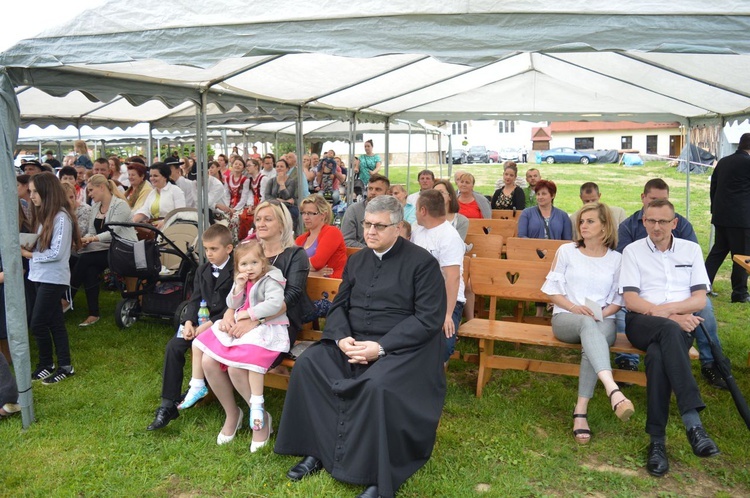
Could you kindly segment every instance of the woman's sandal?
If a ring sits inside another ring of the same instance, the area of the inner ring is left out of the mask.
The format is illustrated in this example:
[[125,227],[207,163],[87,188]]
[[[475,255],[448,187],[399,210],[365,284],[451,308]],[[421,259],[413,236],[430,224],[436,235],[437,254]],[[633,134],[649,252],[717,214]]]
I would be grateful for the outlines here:
[[250,428],[254,431],[258,431],[263,429],[265,425],[265,412],[264,408],[262,404],[252,404],[250,412]]
[[[615,414],[621,421],[626,422],[630,419],[634,412],[634,406],[632,402],[625,396],[622,400],[615,404],[612,408]],[[622,392],[618,389],[613,389],[608,395],[610,399],[610,404],[612,401],[612,397],[615,393]]]
[[[586,444],[590,442],[592,435],[591,429],[574,429],[572,432],[577,443],[582,444]],[[574,419],[579,418],[587,419],[587,414],[578,414],[574,413],[573,416]]]

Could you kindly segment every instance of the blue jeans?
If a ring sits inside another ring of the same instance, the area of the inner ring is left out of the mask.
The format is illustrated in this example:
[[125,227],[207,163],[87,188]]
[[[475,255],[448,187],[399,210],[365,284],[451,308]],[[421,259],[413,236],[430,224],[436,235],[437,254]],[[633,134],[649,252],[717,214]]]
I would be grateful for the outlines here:
[[[721,349],[721,344],[718,335],[718,326],[714,315],[712,301],[707,296],[706,303],[706,307],[694,314],[704,319],[703,326],[713,342]],[[696,346],[699,352],[699,359],[702,367],[715,361],[709,345],[709,344],[702,331],[694,331]],[[640,360],[639,355],[626,353],[620,353],[615,356],[615,363],[618,364],[623,361],[630,361],[638,365]],[[624,308],[616,313],[616,329],[618,333],[625,333],[625,314],[626,310]]]
[[446,339],[446,348],[445,353],[444,362],[447,362],[455,350],[455,346],[457,338],[457,333],[464,307],[465,303],[457,301],[455,305],[454,310],[452,316],[453,321],[456,332],[452,337]]

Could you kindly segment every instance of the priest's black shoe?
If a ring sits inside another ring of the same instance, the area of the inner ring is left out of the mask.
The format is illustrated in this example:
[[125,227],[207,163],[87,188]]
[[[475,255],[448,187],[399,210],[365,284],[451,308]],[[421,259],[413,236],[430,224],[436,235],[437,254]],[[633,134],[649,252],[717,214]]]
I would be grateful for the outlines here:
[[288,478],[294,481],[298,481],[307,476],[315,473],[319,471],[323,468],[322,463],[319,459],[308,455],[301,460],[293,467],[286,474]]
[[707,434],[702,426],[698,425],[687,430],[686,433],[694,454],[700,457],[711,457],[719,454],[720,452],[716,444]]
[[651,443],[649,447],[646,467],[649,474],[656,477],[660,477],[667,473],[669,469],[669,464],[666,452],[666,447],[664,443]]
[[731,302],[734,303],[746,303],[750,302],[750,296],[747,296],[743,298],[731,298]]
[[148,431],[151,431],[161,429],[167,426],[170,421],[175,419],[179,417],[179,412],[175,405],[167,408],[165,407],[160,407],[156,410],[155,417],[153,421],[147,428]]
[[361,494],[357,495],[357,497],[355,498],[379,498],[378,491],[378,489],[376,485],[371,485],[366,488]]

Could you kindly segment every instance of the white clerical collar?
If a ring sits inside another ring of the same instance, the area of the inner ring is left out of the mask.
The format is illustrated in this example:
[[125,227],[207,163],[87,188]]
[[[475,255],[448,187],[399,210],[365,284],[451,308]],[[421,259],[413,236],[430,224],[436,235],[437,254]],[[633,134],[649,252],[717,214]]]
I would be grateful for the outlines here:
[[394,244],[386,250],[382,252],[380,252],[374,251],[375,256],[379,258],[378,259],[382,260],[382,257],[387,253],[395,246],[395,241]]

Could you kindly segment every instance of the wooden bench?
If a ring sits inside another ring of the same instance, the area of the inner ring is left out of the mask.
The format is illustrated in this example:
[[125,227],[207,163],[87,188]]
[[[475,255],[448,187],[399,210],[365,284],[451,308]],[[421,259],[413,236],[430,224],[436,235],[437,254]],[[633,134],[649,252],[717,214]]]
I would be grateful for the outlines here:
[[[479,369],[475,396],[481,397],[483,388],[489,380],[493,369],[509,369],[575,376],[579,374],[580,362],[571,363],[498,355],[494,353],[495,341],[580,350],[582,345],[565,343],[556,339],[552,332],[551,325],[525,322],[523,316],[514,316],[511,321],[496,320],[497,299],[520,301],[538,301],[549,302],[549,297],[540,290],[549,269],[549,262],[482,258],[471,258],[469,273],[475,293],[491,297],[489,319],[474,318],[461,325],[458,331],[459,337],[476,338],[479,342]],[[645,373],[613,369],[615,381],[646,385]],[[644,354],[631,345],[623,334],[618,334],[614,345],[610,348],[611,352]],[[697,352],[692,348],[690,358],[697,358]]]
[[507,259],[531,261],[547,261],[551,263],[558,248],[562,245],[571,242],[567,240],[558,240],[527,238],[511,237],[504,240],[507,248],[505,252]]
[[[324,298],[324,293],[327,293],[329,302],[333,300],[338,291],[342,279],[309,276],[307,282],[307,293],[309,298],[314,301],[319,300]],[[264,376],[264,386],[285,390],[288,388],[289,378],[289,373],[269,372]],[[322,337],[322,331],[315,327],[316,321],[303,324],[303,328],[298,334],[296,344],[306,341],[314,342],[319,341]],[[282,361],[280,365],[284,367],[289,371],[294,367],[294,359],[287,358]]]
[[466,254],[473,257],[490,258],[500,258],[503,247],[503,236],[499,235],[487,234],[482,233],[480,234],[466,234],[465,243],[472,246],[471,249],[467,248]]
[[510,210],[512,209],[505,210],[497,209],[493,209],[491,215],[492,213],[492,219],[517,219],[520,215],[523,210]]
[[505,239],[517,236],[517,222],[513,219],[469,219],[469,226],[466,234],[482,234],[501,235]]

